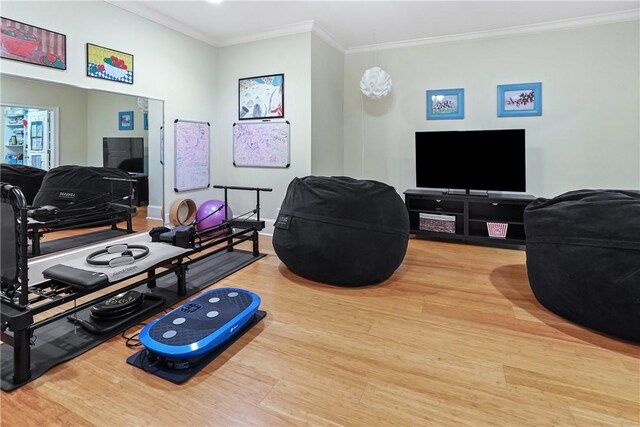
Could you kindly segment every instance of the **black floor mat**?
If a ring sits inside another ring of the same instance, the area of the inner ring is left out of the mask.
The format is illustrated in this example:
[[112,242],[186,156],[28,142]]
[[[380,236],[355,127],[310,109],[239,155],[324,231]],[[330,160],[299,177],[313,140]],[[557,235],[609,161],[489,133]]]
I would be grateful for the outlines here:
[[[114,230],[110,229],[106,229],[68,237],[45,241],[47,236],[46,233],[40,243],[40,255],[44,255],[69,249],[87,245],[122,236],[127,234],[126,229],[118,229]],[[31,256],[31,245],[29,248],[29,256]]]
[[[30,380],[37,378],[56,365],[74,358],[118,334],[128,327],[137,323],[139,319],[135,319],[118,329],[102,335],[94,335],[64,318],[34,330],[34,344],[31,348],[31,367],[32,375]],[[265,256],[254,257],[251,252],[236,249],[230,252],[224,251],[217,254],[190,264],[187,276],[187,294],[182,296],[176,295],[176,280],[175,275],[169,275],[157,280],[156,287],[149,290],[144,284],[136,289],[141,292],[149,292],[166,300],[164,307],[159,307],[156,313],[185,299],[205,288]],[[3,343],[0,347],[1,380],[0,384],[2,390],[12,390],[26,383],[12,384],[13,368],[13,347]],[[90,307],[77,313],[78,318],[88,319],[90,315]]]
[[126,362],[147,372],[176,384],[181,384],[187,381],[225,351],[229,347],[265,317],[267,313],[259,309],[255,314],[253,319],[240,331],[230,339],[214,350],[200,358],[187,369],[182,370],[170,369],[157,362],[152,362],[146,349],[140,350],[128,358]]

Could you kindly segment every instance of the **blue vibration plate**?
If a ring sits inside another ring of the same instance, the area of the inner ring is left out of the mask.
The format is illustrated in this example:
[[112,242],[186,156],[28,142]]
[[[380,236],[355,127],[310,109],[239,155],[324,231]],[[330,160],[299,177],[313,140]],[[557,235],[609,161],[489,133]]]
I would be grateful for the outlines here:
[[261,300],[259,296],[249,291],[236,288],[220,288],[203,293],[196,298],[187,302],[144,327],[140,333],[140,341],[150,352],[179,359],[191,358],[205,354],[215,349],[241,330],[252,319],[260,304]]

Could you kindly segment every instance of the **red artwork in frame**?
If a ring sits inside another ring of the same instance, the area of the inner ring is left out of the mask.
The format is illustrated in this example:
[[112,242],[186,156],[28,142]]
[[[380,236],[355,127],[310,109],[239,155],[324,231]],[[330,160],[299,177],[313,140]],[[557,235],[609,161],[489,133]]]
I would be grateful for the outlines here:
[[66,36],[62,34],[0,16],[0,57],[7,59],[44,66],[57,69],[66,70]]

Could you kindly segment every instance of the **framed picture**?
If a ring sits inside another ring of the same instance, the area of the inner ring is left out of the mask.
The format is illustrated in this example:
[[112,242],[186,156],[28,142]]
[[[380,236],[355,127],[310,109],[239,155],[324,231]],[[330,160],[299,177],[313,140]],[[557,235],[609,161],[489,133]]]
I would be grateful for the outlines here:
[[66,70],[66,36],[62,34],[27,24],[4,17],[0,17],[0,57],[8,59],[57,69]]
[[119,116],[118,129],[121,130],[133,130],[134,128],[134,112],[132,111],[126,111],[124,112],[119,112]]
[[144,112],[146,113],[143,113],[143,128],[144,130],[148,130],[148,113]]
[[513,84],[503,85],[498,85],[498,117],[542,116],[542,82],[536,82],[534,83]]
[[264,119],[284,118],[284,74],[269,75],[245,78],[239,79],[239,92],[238,96],[239,108],[239,120]]
[[30,142],[31,140],[30,149],[33,151],[42,151],[44,146],[43,145],[43,121],[32,121],[30,128]]
[[439,120],[460,119],[464,119],[464,89],[460,88],[455,89],[427,90],[427,120]]
[[87,76],[102,79],[110,80],[129,84],[133,84],[134,80],[134,70],[133,55],[107,48],[87,43]]

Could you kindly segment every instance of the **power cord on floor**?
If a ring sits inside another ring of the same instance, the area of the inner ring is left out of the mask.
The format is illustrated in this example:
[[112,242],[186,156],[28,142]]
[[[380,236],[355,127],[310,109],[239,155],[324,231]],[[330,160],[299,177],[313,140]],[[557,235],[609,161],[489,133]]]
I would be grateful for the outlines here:
[[125,345],[129,348],[136,348],[142,346],[139,340],[140,330],[132,335],[128,336],[127,337],[126,332],[130,329],[141,326],[143,327],[146,326],[146,323],[138,323],[138,324],[131,326],[122,332],[121,336],[125,341]]

